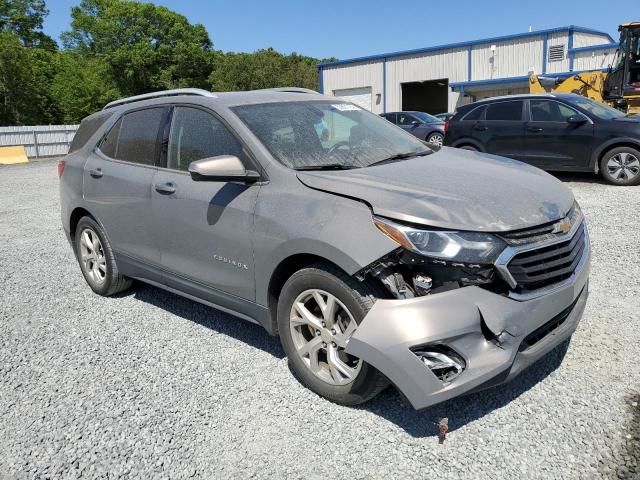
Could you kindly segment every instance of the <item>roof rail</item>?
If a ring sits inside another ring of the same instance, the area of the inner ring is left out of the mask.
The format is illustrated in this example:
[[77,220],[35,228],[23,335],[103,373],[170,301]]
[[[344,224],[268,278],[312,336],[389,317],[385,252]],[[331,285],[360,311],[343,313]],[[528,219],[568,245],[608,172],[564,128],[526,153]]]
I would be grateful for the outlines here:
[[128,97],[113,101],[104,106],[103,110],[126,104],[149,99],[173,96],[190,95],[216,98],[216,95],[209,91],[195,88],[181,88],[177,89],[167,90],[149,93]]
[[319,92],[310,89],[298,87],[277,87],[275,88],[270,88],[258,90],[259,91],[266,91],[281,92],[296,93],[319,94]]

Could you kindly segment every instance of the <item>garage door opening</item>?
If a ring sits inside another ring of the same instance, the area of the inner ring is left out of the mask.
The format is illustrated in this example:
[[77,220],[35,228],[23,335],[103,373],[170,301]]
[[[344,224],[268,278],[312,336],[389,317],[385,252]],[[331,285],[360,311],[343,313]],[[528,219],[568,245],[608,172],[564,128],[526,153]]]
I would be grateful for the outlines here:
[[448,79],[442,79],[440,80],[433,80],[429,81],[405,83],[401,84],[402,92],[402,111],[421,111],[432,114],[444,113],[448,111],[448,94],[449,90]]

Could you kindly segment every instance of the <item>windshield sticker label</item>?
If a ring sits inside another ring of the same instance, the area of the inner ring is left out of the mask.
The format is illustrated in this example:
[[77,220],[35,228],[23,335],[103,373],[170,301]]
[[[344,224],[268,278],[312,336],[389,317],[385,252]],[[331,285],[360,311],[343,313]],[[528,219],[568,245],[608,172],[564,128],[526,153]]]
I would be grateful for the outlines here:
[[358,107],[352,104],[331,104],[332,108],[333,108],[340,111],[355,111],[360,110]]

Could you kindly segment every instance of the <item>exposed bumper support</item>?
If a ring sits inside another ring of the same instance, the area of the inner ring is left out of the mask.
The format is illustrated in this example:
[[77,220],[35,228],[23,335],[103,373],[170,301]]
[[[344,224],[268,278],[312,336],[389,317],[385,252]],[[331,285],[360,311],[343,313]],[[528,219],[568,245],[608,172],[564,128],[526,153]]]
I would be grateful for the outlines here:
[[[588,295],[588,279],[590,267],[590,253],[587,249],[584,260],[569,283],[542,296],[522,301],[495,294],[478,287],[467,287],[443,293],[406,300],[378,300],[349,341],[346,352],[361,358],[385,374],[407,398],[414,408],[421,409],[483,387],[507,382],[572,335],[583,313]],[[445,344],[464,358],[467,368],[461,375],[447,385],[441,382],[409,348],[426,344]],[[543,334],[534,345],[526,347],[523,341],[531,334],[542,330]],[[559,317],[564,319],[558,327],[546,333],[543,327]],[[482,330],[482,321],[497,338],[498,342],[491,341]]]

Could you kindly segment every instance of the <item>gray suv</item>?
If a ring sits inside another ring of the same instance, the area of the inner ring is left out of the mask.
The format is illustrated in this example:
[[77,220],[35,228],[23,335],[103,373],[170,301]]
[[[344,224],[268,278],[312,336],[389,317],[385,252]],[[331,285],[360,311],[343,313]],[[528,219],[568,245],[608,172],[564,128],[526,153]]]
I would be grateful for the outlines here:
[[294,373],[306,387],[331,400],[348,406],[368,400],[392,383],[417,410],[456,396],[506,382],[572,335],[587,301],[590,257],[587,226],[570,190],[545,172],[513,160],[457,149],[430,147],[395,125],[350,103],[295,88],[235,93],[217,93],[188,89],[149,94],[113,102],[81,123],[68,156],[59,164],[62,223],[88,285],[99,295],[113,295],[128,288],[134,278],[209,305],[259,325],[280,338]]

